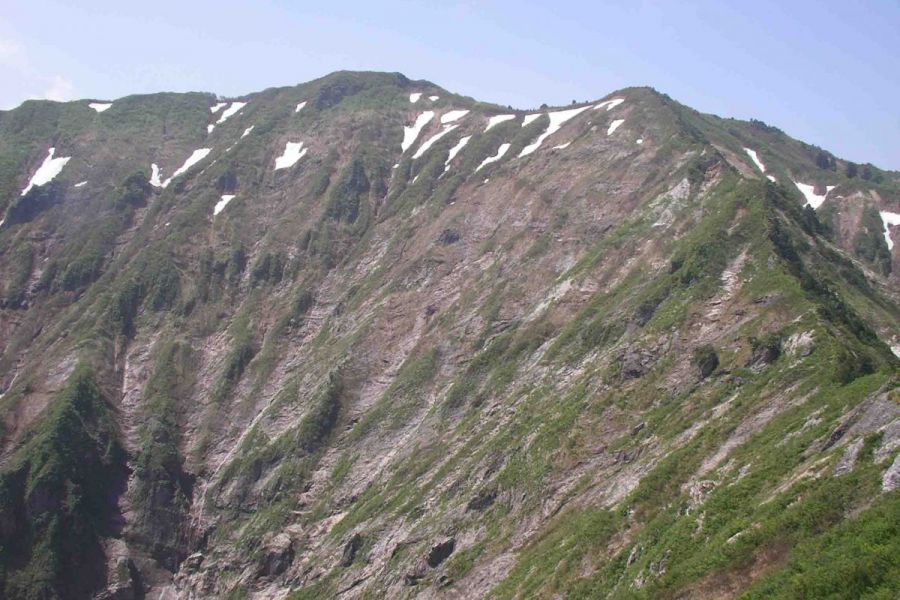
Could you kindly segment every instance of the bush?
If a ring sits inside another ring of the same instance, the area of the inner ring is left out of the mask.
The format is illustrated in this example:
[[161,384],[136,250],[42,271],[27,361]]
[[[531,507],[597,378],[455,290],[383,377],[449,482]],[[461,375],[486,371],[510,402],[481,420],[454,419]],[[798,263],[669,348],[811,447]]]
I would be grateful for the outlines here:
[[711,375],[719,366],[719,358],[713,346],[709,344],[705,344],[695,349],[693,355],[693,362],[699,371],[701,379],[704,379]]

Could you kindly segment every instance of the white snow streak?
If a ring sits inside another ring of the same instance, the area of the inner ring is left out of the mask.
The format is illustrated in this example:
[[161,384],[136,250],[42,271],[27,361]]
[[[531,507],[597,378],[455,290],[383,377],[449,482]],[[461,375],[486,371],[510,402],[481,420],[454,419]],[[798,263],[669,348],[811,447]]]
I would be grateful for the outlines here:
[[518,157],[525,156],[537,150],[545,139],[560,129],[565,122],[591,107],[585,106],[577,108],[547,113],[550,123],[545,131],[531,144],[523,148]]
[[308,101],[304,101],[299,103],[298,103],[296,107],[294,112],[296,113],[303,109],[306,106],[307,102]]
[[83,182],[76,183],[73,187],[75,188],[79,188],[84,186],[89,182],[85,181],[81,181]]
[[445,172],[449,169],[450,163],[463,148],[468,143],[472,136],[465,136],[459,140],[459,141],[449,152],[448,158],[445,163]]
[[777,182],[776,178],[774,176],[770,175],[766,175],[767,179],[773,182]]
[[625,99],[619,98],[605,101],[593,106],[593,109],[596,110],[606,107],[606,111],[610,111],[617,106],[623,103]]
[[207,156],[211,150],[210,148],[202,148],[194,151],[181,167],[172,174],[173,175],[163,182],[161,187],[166,188],[174,178],[184,173]]
[[756,151],[746,147],[743,147],[744,150],[750,157],[762,173],[766,172],[765,166],[759,158]]
[[242,139],[248,135],[250,134],[254,127],[255,126],[250,126],[242,133],[241,138]]
[[207,129],[208,134],[211,134],[215,127],[215,125],[213,124],[208,124]]
[[527,115],[525,116],[522,123],[522,127],[525,127],[537,119],[541,116],[541,113],[535,113],[537,114],[533,114]]
[[221,200],[215,204],[214,209],[214,216],[219,214],[225,207],[236,195],[231,194],[221,195]]
[[419,115],[412,126],[404,126],[403,130],[404,136],[401,145],[402,152],[404,152],[414,143],[424,126],[428,124],[434,116],[434,111],[425,111]]
[[447,134],[455,129],[460,125],[445,125],[442,130],[423,143],[413,156],[413,160],[420,157],[435,143]]
[[429,96],[428,99],[433,102],[438,100],[439,98],[439,96],[433,95],[431,96]]
[[224,102],[222,103],[218,103],[210,108],[210,112],[213,114],[217,113],[222,108],[228,104]]
[[245,106],[246,106],[247,102],[232,102],[230,106],[222,113],[217,123],[218,124],[224,123],[227,119],[235,114],[239,111]]
[[157,164],[153,163],[151,166],[151,177],[149,182],[152,186],[157,187],[163,187],[160,179],[160,172],[159,168]]
[[440,120],[441,124],[445,124],[449,123],[454,122],[461,118],[470,112],[469,110],[454,110],[448,112],[441,116]]
[[552,149],[555,150],[559,150],[567,148],[571,143],[572,142],[566,142],[568,143],[561,144],[553,147]]
[[53,180],[61,171],[71,157],[65,157],[53,158],[56,149],[51,147],[48,152],[48,155],[38,169],[34,174],[26,188],[21,192],[22,197],[29,192],[35,186],[41,186],[46,184]]
[[488,123],[484,131],[486,132],[496,125],[509,120],[515,119],[515,115],[499,115],[493,116],[489,118]]
[[891,226],[896,226],[900,225],[900,213],[894,213],[886,211],[880,211],[880,215],[884,225],[884,236],[889,250],[893,250],[894,243],[891,236],[890,229]]
[[609,127],[607,131],[607,136],[611,135],[624,123],[624,119],[617,119],[612,122]]
[[274,170],[284,169],[292,166],[298,162],[306,153],[307,149],[303,147],[303,142],[287,142],[283,154],[279,157],[276,158]]
[[804,196],[806,200],[806,204],[810,205],[813,209],[817,209],[825,200],[827,195],[835,186],[826,186],[826,193],[818,196],[815,192],[815,186],[798,182],[794,182],[796,186]]
[[475,172],[479,171],[482,168],[488,164],[495,162],[501,159],[509,149],[511,145],[510,143],[503,143],[499,148],[496,155],[487,158],[476,168]]
[[422,94],[421,92],[417,93],[411,93],[409,96],[409,100],[411,103],[415,103],[421,98]]
[[88,106],[93,109],[98,113],[102,113],[103,112],[112,106],[112,103],[90,103]]

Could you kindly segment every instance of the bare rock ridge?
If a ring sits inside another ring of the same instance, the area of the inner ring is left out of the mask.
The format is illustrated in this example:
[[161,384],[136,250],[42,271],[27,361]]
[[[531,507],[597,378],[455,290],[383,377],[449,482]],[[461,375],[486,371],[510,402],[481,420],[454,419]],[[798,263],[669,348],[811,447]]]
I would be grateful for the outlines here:
[[0,596],[12,598],[649,598],[890,597],[900,574],[900,278],[900,174],[846,161],[764,124],[700,114],[649,88],[631,88],[573,106],[520,110],[486,104],[398,74],[341,72],[299,85],[225,99],[202,93],[134,96],[109,101],[29,102],[0,116]]

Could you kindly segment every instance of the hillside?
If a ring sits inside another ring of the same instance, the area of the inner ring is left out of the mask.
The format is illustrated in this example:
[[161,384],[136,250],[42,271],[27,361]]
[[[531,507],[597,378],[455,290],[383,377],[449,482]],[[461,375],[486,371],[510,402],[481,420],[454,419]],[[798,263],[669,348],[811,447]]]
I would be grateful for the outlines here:
[[764,124],[702,115],[649,88],[628,88],[589,103],[524,111],[486,104],[398,74],[340,72],[305,84],[226,99],[209,94],[166,94],[62,103],[32,101],[0,114],[0,443],[0,585],[7,597],[26,598],[646,598],[893,597],[900,586],[900,245],[900,174],[846,161]]

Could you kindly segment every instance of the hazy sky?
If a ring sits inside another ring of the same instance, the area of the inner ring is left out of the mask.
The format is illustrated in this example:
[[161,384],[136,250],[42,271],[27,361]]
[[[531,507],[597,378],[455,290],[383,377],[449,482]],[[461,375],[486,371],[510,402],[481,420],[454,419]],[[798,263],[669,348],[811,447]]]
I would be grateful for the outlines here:
[[701,111],[742,118],[759,118],[807,142],[818,144],[845,158],[900,170],[900,1],[807,0],[659,1],[490,2],[282,1],[100,1],[0,0],[0,108],[11,108],[28,97],[110,99],[133,93],[198,90],[232,95],[303,82],[339,69],[399,71],[410,77],[428,79],[452,91],[519,108],[597,98],[626,85],[650,85]]

